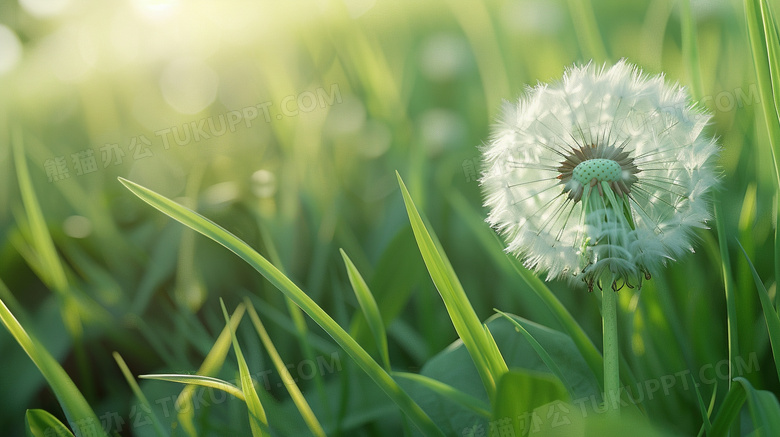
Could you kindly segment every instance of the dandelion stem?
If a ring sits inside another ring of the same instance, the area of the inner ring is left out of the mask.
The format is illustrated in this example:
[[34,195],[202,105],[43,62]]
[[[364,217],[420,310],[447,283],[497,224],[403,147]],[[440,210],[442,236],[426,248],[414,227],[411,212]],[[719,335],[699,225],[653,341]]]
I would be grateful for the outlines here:
[[604,400],[607,410],[612,414],[618,413],[620,403],[619,400],[619,357],[617,325],[617,293],[608,287],[604,287],[602,302],[604,373],[604,387],[605,391]]

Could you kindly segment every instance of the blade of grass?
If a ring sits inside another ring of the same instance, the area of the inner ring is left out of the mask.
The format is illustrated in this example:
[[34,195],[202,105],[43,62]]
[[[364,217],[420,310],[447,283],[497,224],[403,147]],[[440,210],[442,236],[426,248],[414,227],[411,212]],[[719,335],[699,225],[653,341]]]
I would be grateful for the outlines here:
[[429,231],[416,207],[400,175],[396,172],[411,225],[419,248],[432,280],[440,294],[454,326],[468,351],[477,368],[488,396],[491,400],[495,397],[497,381],[506,370],[506,363],[498,360],[492,350],[490,343],[477,316],[466,295],[464,290],[434,233]]
[[[253,437],[259,437],[270,436],[266,415],[257,393],[246,362],[235,335],[235,331],[231,326],[231,337],[234,351],[238,364],[241,387],[249,413],[250,426]],[[230,326],[230,318],[223,301],[220,299],[223,314],[226,322],[226,326]]]
[[44,410],[38,409],[28,409],[25,415],[26,427],[26,435],[29,437],[48,437],[52,436],[65,437],[73,437],[71,431],[54,416]]
[[[211,376],[217,373],[222,366],[226,358],[231,345],[231,332],[236,329],[244,314],[245,308],[243,305],[239,305],[235,310],[230,319],[230,325],[224,327],[214,344],[196,373],[200,376]],[[179,395],[176,401],[176,405],[180,405],[179,412],[177,417],[180,425],[189,436],[193,437],[197,437],[197,432],[194,422],[194,415],[195,409],[193,405],[192,398],[195,394],[195,385],[187,385]]]
[[383,321],[376,302],[364,279],[350,259],[344,251],[340,248],[340,252],[345,263],[349,279],[359,304],[371,331],[374,336],[384,367],[387,371],[391,371],[389,356],[387,338]]
[[571,385],[568,381],[563,373],[546,350],[544,348],[521,324],[504,312],[494,309],[499,314],[511,322],[515,327],[526,339],[552,373],[559,379],[566,389],[570,396],[574,396],[574,391]]
[[744,377],[737,377],[722,403],[719,411],[713,423],[709,437],[725,437],[731,425],[738,417],[743,404],[747,401],[750,414],[755,428],[758,432],[753,435],[762,436],[775,436],[780,435],[780,404],[774,394],[768,391],[756,390]]
[[26,332],[6,306],[4,302],[0,299],[0,319],[11,334],[41,372],[56,396],[69,422],[74,428],[74,434],[78,437],[89,435],[107,436],[94,412],[68,375],[55,359],[42,347],[36,338]]
[[[777,103],[780,98],[780,83],[772,80],[772,75],[780,73],[776,69],[780,61],[777,57],[777,47],[767,47],[768,42],[777,45],[777,38],[774,27],[771,25],[773,21],[764,0],[745,0],[745,11],[750,47],[753,58],[763,115],[764,124],[767,128],[770,152],[774,162],[776,188],[780,191],[780,153],[778,149],[780,145],[780,120],[778,120]],[[766,33],[765,25],[770,28]],[[771,71],[774,66],[776,71]]]
[[[85,383],[85,392],[90,393],[94,391],[91,385],[89,362],[82,342],[83,332],[82,316],[83,304],[74,297],[74,290],[70,289],[65,270],[46,224],[37,196],[35,192],[27,165],[21,130],[15,129],[12,140],[17,177],[35,251],[42,267],[41,274],[41,279],[63,299],[61,314],[67,330],[71,334],[76,359],[82,379]],[[87,296],[78,296],[91,307],[102,308],[94,304]]]
[[601,37],[595,15],[590,0],[568,0],[570,13],[579,42],[580,41],[584,42],[581,47],[585,59],[591,59],[599,64],[608,60],[607,54],[602,37]]
[[[725,294],[727,309],[727,328],[729,356],[729,361],[733,363],[739,355],[737,316],[735,304],[735,291],[734,282],[725,228],[725,221],[722,214],[720,202],[715,202],[714,206],[717,232],[721,257],[721,266],[723,275]],[[733,378],[732,370],[730,365],[729,374],[729,390],[731,387],[731,382]]]
[[695,390],[696,397],[703,423],[701,432],[698,434],[705,433],[709,436],[712,426],[707,408],[700,393],[699,386],[692,375],[690,375],[693,386]]
[[218,389],[227,393],[245,402],[246,398],[243,391],[235,385],[217,378],[199,375],[179,374],[147,374],[145,375],[139,375],[139,378],[153,380],[165,381],[185,384],[189,386],[199,386]]
[[255,310],[248,298],[245,298],[244,304],[248,309],[249,316],[255,328],[282,380],[284,385],[302,416],[306,424],[315,436],[325,436],[326,434],[305,398],[296,384],[295,381],[278,352]]
[[[496,263],[507,271],[514,271],[543,302],[560,324],[564,331],[568,334],[579,350],[598,382],[603,390],[603,374],[602,370],[603,362],[601,354],[587,335],[571,314],[545,283],[529,270],[522,266],[518,260],[503,251],[503,246],[496,234],[492,232],[482,219],[460,194],[454,193],[449,196],[450,202],[473,230],[488,253],[492,255]],[[626,374],[621,373],[622,378],[635,386],[635,381]],[[626,368],[626,366],[621,366],[621,372]]]
[[702,93],[703,87],[699,58],[696,27],[696,23],[691,11],[690,0],[683,0],[679,3],[680,7],[682,34],[682,43],[684,56],[691,86],[691,92],[695,101],[697,101],[703,97]]
[[775,363],[775,369],[780,379],[780,367],[778,364],[778,360],[780,352],[780,317],[775,310],[767,291],[763,283],[747,253],[738,240],[736,241],[746,259],[753,275],[754,280],[761,304],[769,336],[772,351]]
[[64,269],[61,263],[47,226],[31,180],[25,156],[21,131],[15,130],[13,140],[13,147],[15,164],[19,186],[24,207],[30,227],[33,244],[42,265],[45,269],[47,276],[42,278],[54,291],[66,296],[68,292],[68,283]]
[[393,376],[417,382],[425,386],[445,398],[456,403],[465,408],[486,418],[491,418],[490,406],[483,401],[459,390],[447,384],[432,378],[419,374],[404,372],[393,372]]
[[135,395],[141,403],[142,405],[146,407],[146,410],[151,412],[150,416],[156,433],[159,436],[168,436],[169,434],[165,432],[163,427],[147,398],[141,390],[138,384],[129,369],[127,365],[119,353],[113,352],[113,356],[127,381]]
[[427,435],[443,435],[439,429],[427,415],[369,354],[315,302],[267,260],[241,240],[221,227],[202,216],[146,188],[127,180],[119,178],[120,182],[134,194],[147,203],[176,220],[229,249],[253,267],[305,312],[332,337],[350,356],[411,419],[417,427]]
[[[307,339],[309,332],[303,312],[289,297],[284,296],[286,307],[296,331],[295,334],[298,337],[302,352],[305,358],[311,361],[315,359],[312,343]],[[269,233],[267,227],[263,225],[260,213],[255,208],[254,212],[262,238],[271,262],[284,273],[283,263],[270,232]],[[314,376],[314,382],[321,402],[324,407],[326,418],[331,418],[332,414],[322,375],[315,371]]]

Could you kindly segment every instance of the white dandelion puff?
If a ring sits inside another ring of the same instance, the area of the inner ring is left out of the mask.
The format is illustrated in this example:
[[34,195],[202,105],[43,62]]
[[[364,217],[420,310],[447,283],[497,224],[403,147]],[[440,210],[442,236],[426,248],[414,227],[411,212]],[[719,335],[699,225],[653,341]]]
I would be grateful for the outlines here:
[[558,277],[581,278],[592,288],[605,275],[611,275],[613,287],[640,285],[669,260],[674,260],[692,248],[693,230],[702,227],[710,217],[708,195],[717,182],[714,159],[719,149],[715,140],[702,132],[711,116],[690,102],[690,97],[683,87],[665,84],[663,76],[649,76],[622,60],[609,69],[596,67],[592,64],[568,69],[559,83],[541,84],[529,89],[516,104],[505,104],[502,116],[483,152],[483,173],[480,180],[489,212],[487,221],[506,238],[507,251],[521,257],[527,267],[547,273],[547,280]]

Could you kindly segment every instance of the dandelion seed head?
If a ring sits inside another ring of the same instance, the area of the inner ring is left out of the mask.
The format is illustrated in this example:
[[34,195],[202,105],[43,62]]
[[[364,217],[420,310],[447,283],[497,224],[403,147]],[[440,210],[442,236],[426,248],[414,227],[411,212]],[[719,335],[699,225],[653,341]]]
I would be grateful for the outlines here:
[[713,160],[719,149],[716,141],[703,133],[711,115],[691,103],[687,91],[678,85],[666,84],[663,76],[649,76],[622,60],[612,67],[576,66],[566,70],[560,82],[529,87],[517,103],[505,103],[489,141],[483,148],[483,173],[480,181],[489,213],[487,220],[506,239],[507,251],[521,258],[527,267],[547,274],[547,278],[581,278],[590,288],[608,274],[617,283],[633,287],[685,253],[691,251],[694,229],[703,228],[709,217],[708,194],[717,183]]

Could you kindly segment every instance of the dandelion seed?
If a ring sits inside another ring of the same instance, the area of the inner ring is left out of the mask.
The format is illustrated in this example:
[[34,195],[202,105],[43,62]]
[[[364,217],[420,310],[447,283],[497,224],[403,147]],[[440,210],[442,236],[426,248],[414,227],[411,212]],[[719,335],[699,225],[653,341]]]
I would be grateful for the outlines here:
[[666,263],[693,249],[691,244],[694,228],[703,228],[709,217],[707,195],[717,182],[713,160],[719,149],[715,140],[702,133],[711,116],[690,102],[690,97],[682,87],[665,85],[663,76],[649,76],[622,60],[610,68],[598,68],[591,64],[568,69],[559,83],[530,87],[517,104],[507,104],[490,140],[483,150],[484,169],[480,182],[490,211],[487,221],[505,237],[508,251],[523,259],[526,267],[546,272],[548,280],[558,277],[582,279],[590,289],[608,277],[613,289],[638,286]]

